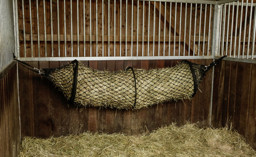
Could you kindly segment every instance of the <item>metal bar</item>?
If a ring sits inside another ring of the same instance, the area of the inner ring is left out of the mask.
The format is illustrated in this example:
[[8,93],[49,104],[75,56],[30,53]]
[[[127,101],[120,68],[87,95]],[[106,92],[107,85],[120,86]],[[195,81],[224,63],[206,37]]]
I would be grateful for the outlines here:
[[193,52],[193,56],[195,56],[195,46],[196,32],[196,26],[197,12],[197,5],[196,3],[195,10],[195,16],[194,29],[194,38],[193,43],[194,41]]
[[170,14],[169,19],[170,17],[169,22],[169,45],[168,56],[171,56],[170,49],[171,51],[171,44],[170,46],[171,38],[171,23],[172,19],[171,21],[172,13],[172,2],[170,2]]
[[161,29],[161,2],[159,2],[159,18],[158,31],[158,56],[160,56],[160,45],[161,47],[160,43]]
[[50,0],[50,14],[51,24],[50,22],[51,26],[50,25],[51,29],[51,52],[52,58],[54,56],[54,52],[53,43],[53,22],[52,9],[52,0]]
[[241,14],[240,19],[240,23],[239,36],[238,49],[238,58],[240,58],[240,51],[241,39],[241,35],[242,31],[241,33],[242,29],[241,31],[242,27],[242,23],[243,13],[243,0],[241,6],[240,12],[241,10],[241,12],[240,16]]
[[126,14],[125,19],[126,17],[125,22],[126,20],[125,24],[126,22],[125,27],[125,56],[127,56],[127,39],[128,31],[127,33],[128,28],[127,30],[127,25],[128,19],[127,21],[128,17],[128,8],[127,10],[128,6],[128,0],[126,0]]
[[154,11],[153,24],[153,55],[154,57],[155,47],[155,22],[156,10],[155,3],[156,3],[154,0]]
[[38,0],[36,0],[36,4],[37,18],[37,33],[38,39],[37,37],[38,43],[38,55],[40,58],[40,34],[39,30],[40,32],[39,21],[39,13]]
[[79,11],[79,0],[77,0],[77,56],[79,57],[80,56],[79,51],[80,53],[80,49],[79,44],[80,44],[79,37],[79,18],[80,18],[79,14],[80,16]]
[[239,7],[238,3],[239,5],[239,2],[237,2],[237,6],[236,17],[235,29],[235,33],[234,46],[234,56],[232,57],[236,57],[236,53],[237,39],[237,30],[238,18],[238,14],[239,10],[238,12]]
[[145,8],[144,10],[145,6],[145,1],[143,1],[143,5],[142,12],[143,15],[142,16],[143,20],[142,18],[142,56],[144,56],[144,30],[145,16],[144,18],[145,14],[144,12]]
[[105,19],[104,14],[105,14],[104,11],[104,0],[102,0],[102,55],[104,58],[104,48],[105,50],[104,45],[104,17]]
[[185,18],[184,31],[184,40],[185,42],[183,44],[183,56],[185,56],[185,52],[186,38],[186,30],[187,16],[187,3],[185,3]]
[[[222,29],[222,23],[224,23],[220,21],[222,21],[223,14],[223,10],[221,6],[220,17],[219,21],[220,19],[219,25],[220,23],[219,29],[220,27],[219,34],[219,39],[218,44],[219,42],[218,46],[218,50],[222,49],[221,48],[221,42],[222,32],[221,27]],[[219,55],[219,57],[221,52],[219,51],[217,52],[219,53],[214,55]]]
[[229,43],[228,45],[229,38],[228,40],[229,36],[229,31],[230,17],[230,9],[231,7],[229,3],[228,5],[228,13],[227,26],[226,40],[226,54],[224,55],[228,55],[228,47]]
[[222,29],[223,32],[222,33],[222,42],[221,55],[222,57],[224,54],[224,42],[225,44],[224,40],[225,42],[224,38],[225,34],[225,29],[226,15],[226,5],[224,5],[224,10],[223,8],[224,12],[224,13],[223,17],[224,15],[223,20],[222,24],[223,22]]
[[[199,37],[201,36],[201,25],[202,11],[202,4],[200,4],[200,9],[199,22]],[[201,50],[200,45],[200,38],[199,38],[198,45],[198,55],[200,55],[200,48]]]
[[90,10],[89,8],[90,13],[90,17],[89,15],[90,20],[88,21],[90,21],[90,25],[89,29],[90,33],[90,57],[92,57],[92,12],[91,7],[92,9],[91,0],[89,2]]
[[[248,37],[248,42],[247,55],[247,60],[249,57],[249,53],[250,43],[251,33],[250,35],[251,32],[252,18],[253,2],[252,0],[251,1],[250,15],[249,17],[250,19],[249,24]],[[253,42],[252,44],[254,44]]]
[[211,27],[211,19],[212,9],[212,5],[210,5],[210,9],[209,22],[208,36],[208,43],[207,52],[207,56],[209,56],[209,54],[210,50],[209,52],[210,46],[210,41]]
[[59,4],[59,0],[57,0],[57,28],[58,42],[58,55],[60,58],[60,25],[59,12],[59,6],[60,8]]
[[215,5],[214,8],[214,16],[213,29],[213,33],[214,35],[212,37],[212,49],[211,47],[212,55],[213,59],[215,56],[215,54],[217,54],[219,50],[218,51],[219,45],[218,47],[219,43],[219,39],[220,35],[219,37],[220,29],[220,22],[219,18],[220,20],[221,10],[222,10],[221,7],[223,7],[219,5]]
[[134,12],[133,11],[134,3],[133,2],[135,1],[132,0],[131,9],[131,15],[132,13],[131,18],[131,56],[133,56],[133,20]]
[[165,43],[166,45],[165,40],[166,34],[165,36],[166,30],[166,4],[168,3],[164,2],[164,7],[165,5],[164,12],[164,36],[163,49],[163,56],[165,56]]
[[174,26],[174,45],[173,52],[173,56],[175,56],[175,52],[176,38],[176,24],[177,20],[176,22],[177,14],[177,1],[175,4],[175,13]]
[[115,56],[117,57],[110,56],[112,57],[24,57],[19,59],[22,61],[72,61],[76,59],[76,60],[83,61],[99,61],[104,60],[102,61],[121,60],[176,60],[193,59],[213,59],[212,56],[143,56],[145,57],[139,56],[131,56],[121,57]]
[[[244,54],[245,52],[245,43],[246,33],[246,29],[247,25],[246,27],[247,22],[247,18],[245,18],[244,25],[243,29],[244,28],[243,44],[243,48],[242,53],[243,54],[242,58],[245,58]],[[247,17],[248,9],[248,5],[246,5],[245,17]],[[246,2],[246,4],[248,4],[248,0]]]
[[121,57],[122,55],[122,46],[121,48],[122,44],[122,39],[121,41],[122,37],[122,0],[120,0],[120,30],[119,37],[120,35],[119,44],[120,51],[119,49],[120,53],[119,51]]
[[114,0],[114,56],[116,56],[116,0]]
[[139,51],[138,53],[138,48],[139,44],[138,46],[139,34],[139,0],[137,0],[137,42],[136,40],[137,44],[136,48],[137,48],[136,52],[136,56],[138,56]]
[[31,45],[31,57],[33,57],[34,56],[33,51],[33,32],[32,21],[32,17],[31,4],[31,0],[29,0],[29,8],[30,22],[30,31]]
[[24,32],[23,30],[24,45],[24,55],[26,58],[26,33],[25,29],[26,31],[25,26],[25,18],[24,5],[24,0],[22,0],[22,12],[23,24],[23,28]]
[[183,2],[182,3],[186,2],[186,3],[201,4],[207,4],[218,5],[231,2],[235,1],[237,0],[143,0],[146,1],[153,1],[160,2],[158,1],[163,2],[175,2],[179,3]]
[[205,54],[205,42],[206,28],[206,23],[207,9],[207,4],[205,4],[205,9],[204,13],[205,11],[204,18],[204,29],[203,42],[204,40],[203,45],[203,57]]
[[181,45],[180,47],[181,43],[181,33],[182,19],[182,3],[180,3],[180,15],[179,28],[179,57],[180,55],[180,50],[181,48],[180,49]]
[[95,5],[96,9],[95,7],[96,13],[96,57],[98,57],[98,0],[96,0],[96,5],[95,3],[96,7]]
[[255,52],[255,55],[256,55],[255,51],[254,51],[255,45],[256,30],[256,6],[254,9],[254,20],[253,24],[254,22],[253,26],[253,30],[252,43],[253,43],[252,46],[252,53],[251,57],[252,55],[251,59],[254,59],[253,55],[254,55]]
[[108,0],[108,56],[110,56],[110,0]]
[[[14,25],[15,33],[16,37],[15,35],[16,42],[15,40],[16,43],[15,48],[15,54],[19,59],[20,57],[20,45],[19,41],[20,43],[19,38],[19,25],[18,10],[18,4],[17,0],[15,0],[14,9],[15,11],[14,16],[15,16],[14,20],[15,24]],[[18,72],[16,73],[18,74]],[[16,75],[18,76],[20,75]]]
[[[67,55],[67,40],[66,35],[67,37],[66,32],[66,0],[64,0],[64,46],[65,58]],[[46,41],[46,34],[45,36],[45,43]]]
[[149,52],[150,44],[149,40],[150,38],[149,39],[150,35],[149,37],[150,33],[150,1],[148,4],[148,55],[146,56],[149,56]]
[[189,29],[189,41],[188,52],[188,56],[190,56],[190,52],[191,42],[191,34],[192,20],[192,8],[193,4],[191,2],[190,7],[190,16]]
[[233,1],[232,12],[232,16],[231,23],[231,27],[230,40],[230,56],[231,58],[232,48],[232,43],[233,39],[232,41],[233,37],[233,32],[234,18],[234,8],[235,10],[234,6],[235,6]]
[[70,22],[71,36],[71,55],[73,58],[73,18],[72,5],[72,0],[70,0]]
[[86,54],[86,46],[85,48],[86,44],[86,36],[85,33],[86,35],[85,30],[86,32],[85,27],[85,0],[83,0],[83,55],[85,58]]

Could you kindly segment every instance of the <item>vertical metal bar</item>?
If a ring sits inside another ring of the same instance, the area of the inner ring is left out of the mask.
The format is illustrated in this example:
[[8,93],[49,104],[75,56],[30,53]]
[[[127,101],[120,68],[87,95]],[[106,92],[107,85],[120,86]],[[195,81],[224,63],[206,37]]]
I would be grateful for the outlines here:
[[[220,27],[219,34],[219,39],[218,44],[219,42],[218,46],[218,50],[220,50],[221,46],[221,41],[222,33],[221,35],[222,31],[221,29],[222,27],[222,21],[221,23],[222,19],[223,15],[222,16],[223,12],[222,10],[223,10],[221,6],[220,15],[219,14],[220,18],[219,21],[220,19],[219,25],[220,23],[219,29]],[[214,55],[220,55],[220,51],[217,52],[219,53]]]
[[24,55],[26,58],[26,33],[25,29],[26,31],[25,26],[25,19],[24,6],[24,0],[22,0],[22,12],[23,24],[23,28],[24,32],[23,30],[24,45]]
[[210,50],[209,52],[210,45],[210,41],[211,27],[211,20],[212,16],[211,18],[212,10],[212,5],[211,3],[209,10],[210,8],[209,22],[208,35],[208,43],[207,52],[207,56],[209,56],[209,55]]
[[[251,1],[250,15],[249,17],[250,19],[249,24],[248,37],[248,41],[247,54],[247,60],[249,57],[249,53],[250,43],[251,33],[250,35],[251,32],[252,18],[253,2],[252,0]],[[253,42],[252,44],[254,44]],[[253,55],[252,53],[251,55]]]
[[199,22],[199,35],[198,48],[198,57],[200,54],[200,48],[201,50],[200,45],[201,31],[201,24],[202,10],[202,2],[200,5],[200,9]]
[[71,35],[71,55],[73,58],[73,20],[72,22],[73,18],[72,5],[72,0],[70,0],[70,21]]
[[191,34],[192,20],[192,8],[193,4],[191,2],[190,7],[190,16],[189,29],[189,41],[188,52],[188,56],[190,56],[191,40]]
[[122,0],[120,0],[120,31],[119,36],[120,34],[120,38],[119,41],[120,39],[119,43],[120,53],[120,58],[122,55],[122,46],[121,48],[122,44]]
[[254,7],[254,15],[253,28],[252,43],[252,49],[251,53],[252,53],[251,59],[254,59],[254,55],[256,55],[255,50],[254,52],[255,47],[255,43],[256,31],[256,7]]
[[195,10],[195,16],[194,29],[194,39],[193,43],[194,41],[193,52],[193,56],[195,56],[195,47],[196,33],[196,26],[197,12],[197,4],[194,5],[196,5]]
[[38,47],[38,57],[40,57],[40,34],[39,30],[40,32],[39,21],[39,13],[38,0],[36,0],[36,4],[37,18],[37,33]]
[[51,26],[51,54],[52,58],[54,55],[53,42],[53,22],[52,9],[52,0],[50,0],[50,12]]
[[116,56],[116,0],[114,0],[114,56]]
[[239,36],[238,49],[238,58],[240,58],[240,50],[241,40],[242,26],[243,10],[243,0],[241,4],[241,10],[240,8],[241,13],[240,16],[241,14],[240,19],[240,25],[239,28],[240,26],[239,32]]
[[110,0],[108,0],[108,36],[107,34],[108,38],[108,55],[106,56],[110,56]]
[[79,0],[77,0],[77,54],[78,58],[80,54],[79,55],[80,50],[79,43],[80,45],[79,31],[79,20],[80,16],[79,11]]
[[229,37],[229,31],[230,17],[230,7],[231,7],[229,2],[228,7],[228,13],[227,26],[226,40],[226,54],[225,55],[229,54],[228,53]]
[[153,55],[154,57],[155,49],[155,22],[156,10],[155,3],[156,3],[154,0],[154,11],[153,24]]
[[244,30],[243,43],[243,51],[242,49],[243,59],[245,56],[244,57],[245,50],[245,46],[246,32],[247,23],[247,19],[248,5],[248,0],[246,2],[246,8],[245,15],[244,28],[243,26]]
[[43,0],[43,8],[44,12],[43,10],[44,16],[44,36],[45,40],[44,38],[45,42],[45,57],[49,56],[47,54],[47,40],[46,27],[46,17],[45,4],[45,0]]
[[205,9],[204,13],[205,11],[204,18],[204,29],[203,42],[203,57],[205,54],[205,42],[206,28],[206,23],[207,9],[207,4],[205,4]]
[[142,12],[143,15],[142,16],[143,20],[142,18],[142,56],[144,56],[144,26],[145,18],[144,20],[145,16],[144,18],[145,14],[144,12],[145,8],[144,10],[145,6],[145,1],[143,1],[143,5]]
[[96,0],[96,5],[95,3],[96,7],[95,5],[96,9],[95,7],[96,11],[96,57],[98,57],[98,0]]
[[105,14],[104,11],[104,0],[102,0],[102,55],[104,58],[104,48],[105,50],[104,45],[104,17],[105,19],[104,14]]
[[185,56],[185,51],[186,37],[186,30],[187,16],[187,3],[185,3],[185,18],[184,31],[184,36],[183,49],[183,56]]
[[239,10],[238,12],[239,6],[239,2],[238,0],[237,4],[236,8],[237,6],[236,13],[236,18],[235,29],[235,33],[234,46],[234,51],[233,54],[234,52],[233,56],[236,57],[236,53],[237,39],[237,30],[238,18],[238,14]]
[[32,23],[32,17],[31,4],[31,0],[29,0],[29,7],[30,21],[30,28],[31,42],[31,57],[35,56],[33,54],[33,32],[32,28],[33,30]]
[[222,29],[222,43],[221,54],[223,57],[224,53],[224,49],[225,39],[224,40],[225,33],[225,29],[226,15],[226,5],[224,5],[224,10],[223,8],[224,12],[223,16],[223,20],[222,24],[223,22]]
[[174,45],[173,52],[173,56],[175,56],[175,52],[176,38],[176,27],[177,19],[176,21],[177,17],[177,2],[175,2],[175,13],[174,26]]
[[[232,16],[231,23],[231,27],[230,40],[230,57],[232,52],[232,46],[233,36],[233,32],[234,18],[234,8],[235,10],[234,5],[235,7],[234,3],[233,1],[232,12]],[[233,52],[235,52],[234,50]]]
[[59,6],[60,8],[59,4],[59,0],[57,0],[57,31],[58,35],[57,33],[58,37],[58,57],[60,57],[60,25],[59,12]]
[[91,0],[89,2],[90,10],[89,8],[90,13],[90,17],[89,15],[90,21],[90,25],[89,29],[90,33],[90,57],[92,57],[92,12],[91,7],[92,9]]
[[[86,46],[85,48],[86,44],[86,38],[85,33],[86,35],[85,30],[86,32],[85,27],[85,0],[83,0],[83,57],[87,56],[86,55]],[[103,48],[102,49],[103,51]]]
[[180,57],[180,53],[181,45],[180,47],[181,41],[181,29],[182,21],[181,23],[182,19],[182,3],[180,3],[180,15],[179,28],[179,55]]
[[161,37],[160,39],[161,33],[161,1],[159,1],[159,18],[158,31],[158,56],[160,56],[160,43]]
[[150,33],[150,3],[151,3],[149,0],[148,5],[148,55],[149,57],[149,53],[150,41],[149,43],[150,35],[149,37]]
[[125,25],[125,56],[127,56],[127,36],[128,34],[127,29],[128,31],[127,27],[127,23],[128,19],[127,21],[128,17],[128,8],[127,10],[128,6],[128,0],[126,0],[126,7],[125,5],[126,9],[125,7],[126,10],[126,14],[125,19],[126,17],[125,22],[126,20]]
[[137,44],[136,48],[137,48],[136,52],[136,56],[138,56],[138,47],[139,33],[139,0],[137,0]]
[[66,28],[66,0],[64,0],[64,46],[65,58],[67,55],[67,41]]
[[166,4],[168,3],[164,2],[164,7],[165,5],[164,12],[164,36],[163,49],[163,56],[165,56],[165,43],[166,45],[165,40],[166,34],[165,36],[166,30]]
[[170,17],[169,22],[169,45],[168,56],[171,56],[170,49],[171,51],[171,44],[170,46],[171,40],[171,24],[172,10],[172,2],[170,2],[170,12],[169,19]]
[[131,56],[133,56],[133,20],[134,12],[133,11],[134,3],[133,2],[135,1],[132,0],[131,9],[131,15],[132,13],[131,18]]

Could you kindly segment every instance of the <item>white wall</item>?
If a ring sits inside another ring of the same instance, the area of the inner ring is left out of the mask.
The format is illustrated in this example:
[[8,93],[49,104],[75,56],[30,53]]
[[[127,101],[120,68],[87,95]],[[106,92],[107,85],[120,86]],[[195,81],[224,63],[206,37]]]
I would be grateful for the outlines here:
[[0,73],[13,59],[13,54],[15,50],[14,32],[13,19],[13,0],[0,0]]

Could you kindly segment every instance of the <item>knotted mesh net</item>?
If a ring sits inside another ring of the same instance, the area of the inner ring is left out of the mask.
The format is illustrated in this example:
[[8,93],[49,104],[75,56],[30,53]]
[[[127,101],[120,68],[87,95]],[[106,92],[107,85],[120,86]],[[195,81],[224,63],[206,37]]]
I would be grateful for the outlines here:
[[53,83],[64,95],[70,103],[84,106],[107,107],[121,109],[138,109],[165,102],[171,100],[176,100],[189,99],[196,93],[198,85],[204,75],[205,70],[205,66],[192,63],[188,61],[183,61],[173,67],[158,69],[145,70],[139,69],[134,69],[130,67],[125,70],[115,72],[94,70],[75,60],[69,64],[60,68],[52,70],[45,70],[47,76]]

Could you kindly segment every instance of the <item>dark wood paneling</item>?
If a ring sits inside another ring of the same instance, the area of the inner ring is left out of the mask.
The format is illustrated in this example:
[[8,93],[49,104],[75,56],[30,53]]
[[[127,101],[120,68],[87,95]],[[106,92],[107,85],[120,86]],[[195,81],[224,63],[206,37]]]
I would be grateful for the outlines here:
[[[58,136],[70,134],[79,133],[86,131],[97,132],[105,132],[109,133],[122,132],[128,134],[136,134],[157,129],[157,128],[174,122],[181,125],[187,122],[201,122],[206,124],[208,118],[210,101],[211,77],[211,72],[210,70],[200,86],[202,92],[198,92],[192,100],[188,100],[173,102],[169,102],[162,104],[155,105],[151,107],[138,110],[122,110],[99,108],[94,108],[90,107],[82,108],[73,107],[68,105],[64,98],[47,79],[40,76],[29,71],[22,66],[19,66],[20,77],[21,111],[22,136],[30,136],[41,137]],[[166,61],[162,60],[156,61],[153,60],[149,61],[90,61],[85,64],[94,69],[115,71],[118,70],[123,70],[128,66],[145,69],[160,68],[176,65],[178,61]],[[31,63],[28,64],[32,64],[40,68],[55,67],[63,64],[62,62],[58,63],[47,62]],[[210,60],[192,61],[202,64],[210,64]]]
[[0,74],[0,156],[2,157],[17,156],[19,151],[20,139],[20,131],[19,118],[19,114],[17,84],[17,71],[16,64],[13,62],[5,71],[4,73]]
[[256,85],[255,81],[256,75],[256,64],[227,61],[224,61],[215,72],[215,80],[214,82],[215,86],[214,90],[213,113],[212,117],[213,121],[213,126],[218,127],[231,126],[246,138],[247,141],[256,149],[256,119],[255,121],[256,113],[256,107],[255,94]]

